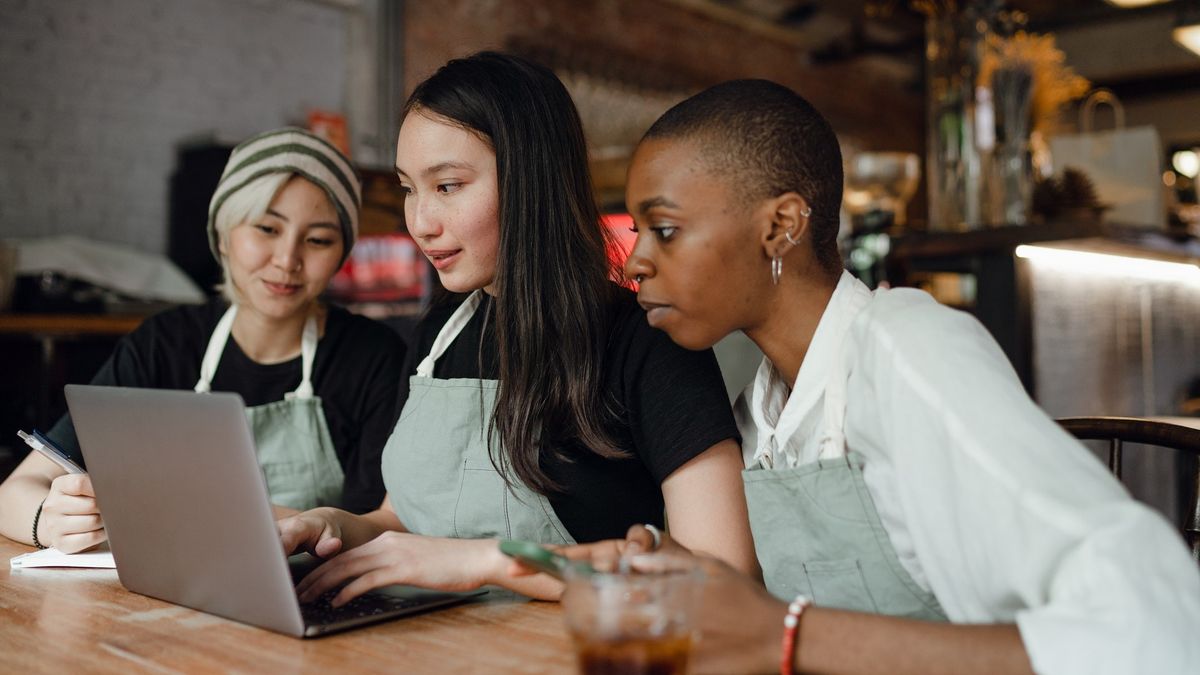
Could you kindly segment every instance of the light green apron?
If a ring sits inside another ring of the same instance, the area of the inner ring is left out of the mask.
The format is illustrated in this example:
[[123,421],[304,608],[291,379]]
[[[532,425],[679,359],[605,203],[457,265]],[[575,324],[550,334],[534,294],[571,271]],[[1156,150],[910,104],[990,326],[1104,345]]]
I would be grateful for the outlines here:
[[[284,400],[253,407],[247,407],[245,411],[256,446],[259,464],[263,471],[272,504],[302,510],[341,503],[344,474],[333,445],[319,397],[315,396],[311,382],[311,374],[318,341],[317,318],[309,316],[304,327],[302,337],[302,382],[296,390],[285,395]],[[209,392],[216,369],[231,333],[238,306],[234,304],[227,311],[214,329],[202,361],[200,379],[193,389],[201,393]]]
[[410,379],[410,393],[382,456],[382,472],[391,503],[400,521],[411,532],[429,536],[513,539],[560,545],[575,543],[547,499],[518,482],[510,489],[489,460],[487,437],[499,381],[468,378],[434,379],[434,364],[467,324],[481,302],[481,291],[475,291],[453,314]]
[[[771,468],[796,427],[781,420],[766,440],[767,447],[755,465],[742,473],[757,554],[769,592],[788,601],[803,593],[819,606],[931,620],[948,620],[933,594],[921,588],[903,568],[883,526],[863,478],[863,457],[847,449],[844,431],[848,371],[839,347],[826,385],[819,456],[815,462],[787,468]],[[762,405],[751,399],[749,405]]]

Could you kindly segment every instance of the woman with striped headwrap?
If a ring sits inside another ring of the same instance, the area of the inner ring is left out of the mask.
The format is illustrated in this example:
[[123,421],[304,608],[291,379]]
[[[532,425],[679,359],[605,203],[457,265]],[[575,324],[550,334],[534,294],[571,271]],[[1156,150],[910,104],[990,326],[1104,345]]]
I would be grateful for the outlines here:
[[[152,317],[122,341],[92,382],[101,385],[235,392],[242,396],[277,516],[326,504],[361,512],[377,507],[384,493],[380,470],[380,454],[394,420],[398,378],[406,348],[389,328],[320,302],[320,296],[351,250],[357,234],[361,187],[349,160],[329,143],[302,129],[284,128],[254,136],[234,148],[209,206],[208,231],[211,248],[223,269],[222,297],[202,306],[179,307]],[[98,545],[107,538],[87,475],[69,475],[35,452],[0,487],[0,532],[18,541],[74,552]],[[64,416],[48,435],[79,463],[83,461],[69,416]]]

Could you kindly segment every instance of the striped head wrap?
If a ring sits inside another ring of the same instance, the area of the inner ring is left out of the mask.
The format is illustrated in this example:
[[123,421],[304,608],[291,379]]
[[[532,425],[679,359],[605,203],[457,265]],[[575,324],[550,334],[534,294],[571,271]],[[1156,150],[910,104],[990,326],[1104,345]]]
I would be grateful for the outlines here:
[[349,253],[357,237],[361,192],[360,182],[348,159],[330,143],[303,129],[288,127],[259,134],[244,141],[233,150],[210,203],[207,225],[211,251],[220,262],[216,217],[222,206],[231,195],[263,175],[282,172],[298,174],[325,190],[338,215],[344,242],[343,262]]

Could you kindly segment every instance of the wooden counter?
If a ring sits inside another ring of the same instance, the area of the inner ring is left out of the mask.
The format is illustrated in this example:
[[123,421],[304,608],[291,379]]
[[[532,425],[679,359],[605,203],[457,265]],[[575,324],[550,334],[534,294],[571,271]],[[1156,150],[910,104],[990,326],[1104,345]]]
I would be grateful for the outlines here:
[[485,601],[396,620],[315,639],[292,638],[131,593],[119,584],[115,570],[53,569],[9,569],[8,558],[33,549],[0,538],[0,671],[14,673],[190,673],[213,672],[317,673],[344,672],[469,673],[561,673],[573,671],[574,660],[558,603]]
[[115,315],[99,314],[93,315],[25,314],[0,313],[0,334],[25,334],[35,338],[47,336],[69,336],[92,335],[120,336],[132,331],[144,320],[145,316],[139,315]]

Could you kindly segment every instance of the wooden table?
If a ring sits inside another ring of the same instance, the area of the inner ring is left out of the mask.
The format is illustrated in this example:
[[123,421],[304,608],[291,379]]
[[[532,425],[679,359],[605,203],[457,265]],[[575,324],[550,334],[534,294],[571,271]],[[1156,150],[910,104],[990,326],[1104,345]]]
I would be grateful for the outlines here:
[[557,603],[485,601],[395,620],[313,640],[292,638],[132,593],[119,584],[115,570],[53,569],[9,569],[8,558],[33,549],[0,538],[0,671],[15,673],[200,673],[209,672],[320,673],[343,672],[440,673],[568,673],[574,669],[574,658]]

